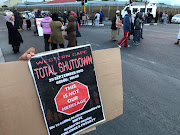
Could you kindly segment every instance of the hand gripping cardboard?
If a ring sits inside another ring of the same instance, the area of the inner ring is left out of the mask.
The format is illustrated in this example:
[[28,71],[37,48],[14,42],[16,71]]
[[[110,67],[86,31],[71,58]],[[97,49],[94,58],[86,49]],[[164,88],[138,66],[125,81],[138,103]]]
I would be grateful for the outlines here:
[[[12,62],[4,63],[0,64],[0,124],[0,135],[47,135],[47,132],[43,117],[38,98],[32,78],[30,74],[28,66],[26,61],[20,61],[16,62]],[[106,122],[113,119],[117,117],[123,113],[123,97],[122,78],[121,59],[120,52],[120,48],[112,48],[114,49],[109,49],[97,51],[93,51],[93,56],[96,73],[98,81],[99,88],[101,95],[104,111],[106,119]],[[81,133],[82,134],[91,131],[95,129],[95,127],[93,127]]]

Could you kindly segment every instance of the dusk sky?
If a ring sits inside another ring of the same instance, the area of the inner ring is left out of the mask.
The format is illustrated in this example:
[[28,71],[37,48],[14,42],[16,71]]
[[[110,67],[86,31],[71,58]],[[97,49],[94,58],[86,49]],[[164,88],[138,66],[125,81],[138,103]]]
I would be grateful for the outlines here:
[[[155,2],[155,3],[165,3],[165,4],[172,4],[173,3],[174,5],[179,5],[180,6],[180,0],[148,0],[148,1]],[[6,1],[6,0],[0,0],[0,4],[3,4],[4,1]],[[42,1],[42,0],[27,0],[27,1],[36,1],[37,2],[37,1]],[[122,0],[122,1],[127,1],[127,0]],[[26,0],[23,0],[23,2],[26,1]],[[129,0],[128,0],[129,1]]]

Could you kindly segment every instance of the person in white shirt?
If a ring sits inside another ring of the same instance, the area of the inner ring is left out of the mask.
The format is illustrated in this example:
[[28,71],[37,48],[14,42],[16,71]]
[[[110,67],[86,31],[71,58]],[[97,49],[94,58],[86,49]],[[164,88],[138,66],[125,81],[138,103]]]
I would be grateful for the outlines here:
[[31,18],[31,16],[27,13],[29,12],[26,12],[25,16],[27,28],[28,31],[28,29],[31,30],[31,20],[30,22]]
[[100,15],[98,11],[95,15],[96,25],[97,26],[99,26]]

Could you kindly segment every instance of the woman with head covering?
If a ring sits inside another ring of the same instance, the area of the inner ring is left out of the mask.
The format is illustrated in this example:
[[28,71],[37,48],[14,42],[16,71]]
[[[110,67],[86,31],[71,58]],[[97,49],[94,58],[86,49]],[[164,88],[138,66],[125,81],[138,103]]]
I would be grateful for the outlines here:
[[68,19],[68,21],[69,21],[66,29],[65,30],[67,31],[68,39],[68,47],[72,47],[76,46],[76,24],[74,14],[74,12],[72,16],[71,14]]
[[50,50],[49,48],[50,42],[49,44],[48,40],[50,37],[51,32],[50,23],[52,20],[52,19],[53,18],[49,17],[49,13],[45,13],[45,19],[44,17],[41,21],[41,26],[43,29],[44,38],[45,46],[45,51],[49,51]]
[[58,14],[57,13],[53,13],[52,16],[52,21],[50,23],[51,32],[52,44],[52,50],[57,49],[57,44],[59,44],[60,48],[64,48],[64,39],[62,35],[62,29],[61,31],[62,24],[59,20],[58,18]]
[[9,13],[6,17],[7,22],[6,23],[8,29],[8,33],[9,43],[10,44],[12,45],[13,51],[14,53],[18,53],[19,51],[20,44],[23,43],[23,40],[18,30],[18,26],[14,21],[14,16],[10,14]]
[[[77,14],[75,12],[71,11],[70,15],[73,15],[75,17],[76,27],[76,38],[79,37],[81,37],[81,33],[79,31],[79,27],[80,25],[77,19]],[[77,45],[77,38],[76,40],[76,47]]]

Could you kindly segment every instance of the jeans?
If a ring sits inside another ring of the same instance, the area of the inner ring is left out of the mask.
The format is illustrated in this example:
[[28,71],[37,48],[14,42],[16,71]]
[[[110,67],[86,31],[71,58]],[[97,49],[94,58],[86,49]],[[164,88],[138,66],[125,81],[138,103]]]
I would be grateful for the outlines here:
[[96,20],[96,26],[99,26],[99,20]]
[[88,19],[85,20],[85,25],[88,25]]

